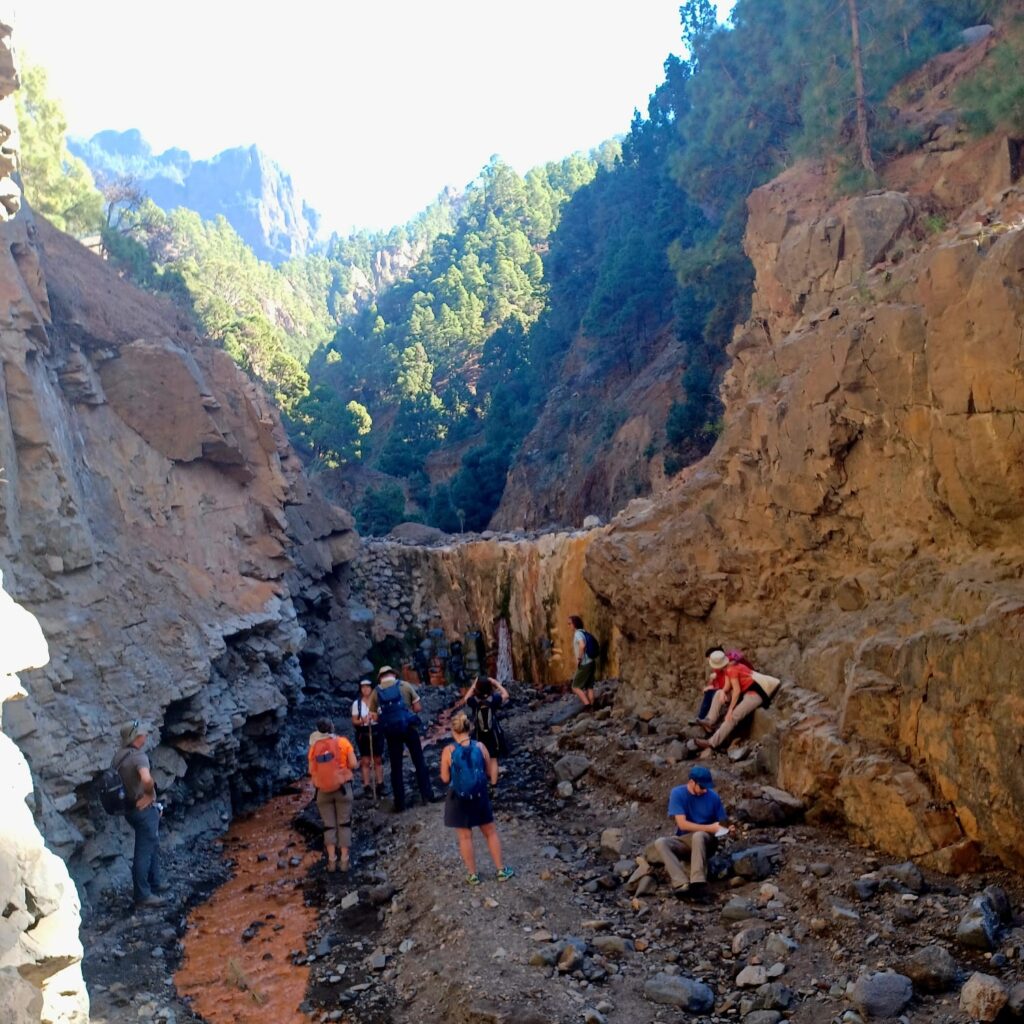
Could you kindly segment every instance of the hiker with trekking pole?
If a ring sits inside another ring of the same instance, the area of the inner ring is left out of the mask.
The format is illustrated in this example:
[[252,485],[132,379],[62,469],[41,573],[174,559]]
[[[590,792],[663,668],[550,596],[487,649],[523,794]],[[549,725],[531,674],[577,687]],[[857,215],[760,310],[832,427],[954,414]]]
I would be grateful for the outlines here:
[[362,782],[361,797],[365,799],[371,795],[375,804],[379,792],[383,787],[383,739],[380,726],[371,721],[369,702],[374,687],[369,679],[361,679],[359,696],[352,703],[351,714],[356,739]]

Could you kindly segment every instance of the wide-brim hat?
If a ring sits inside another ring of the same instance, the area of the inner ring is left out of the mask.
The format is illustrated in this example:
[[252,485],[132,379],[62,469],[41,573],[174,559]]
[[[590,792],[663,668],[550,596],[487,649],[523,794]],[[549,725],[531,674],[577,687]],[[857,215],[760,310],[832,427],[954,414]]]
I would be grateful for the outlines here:
[[708,662],[713,669],[718,670],[725,668],[729,665],[729,660],[724,651],[716,650],[711,653],[708,658]]

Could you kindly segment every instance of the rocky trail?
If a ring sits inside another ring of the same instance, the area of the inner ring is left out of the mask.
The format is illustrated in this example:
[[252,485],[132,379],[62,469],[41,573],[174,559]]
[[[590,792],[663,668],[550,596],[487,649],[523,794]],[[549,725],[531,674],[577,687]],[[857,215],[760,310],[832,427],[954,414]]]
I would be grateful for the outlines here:
[[[669,789],[686,778],[686,725],[643,709],[631,715],[612,705],[578,716],[570,699],[544,700],[521,688],[505,721],[515,753],[504,763],[494,802],[505,854],[517,877],[500,884],[478,836],[479,887],[467,887],[453,834],[442,826],[439,804],[392,815],[387,801],[356,801],[353,867],[348,875],[331,875],[298,844],[276,861],[228,839],[173,854],[178,878],[188,880],[192,901],[225,876],[221,850],[236,862],[259,859],[279,890],[313,911],[317,924],[304,945],[283,953],[272,945],[279,908],[251,907],[237,913],[238,944],[305,974],[305,994],[294,1020],[380,1022],[446,1021],[469,1024],[552,1024],[564,1022],[709,1021],[816,1024],[887,1019],[941,1024],[1020,1019],[1024,1012],[1024,932],[1018,915],[1024,899],[1019,878],[998,873],[955,880],[922,872],[912,863],[895,864],[852,844],[827,821],[806,821],[797,800],[766,784],[762,743],[737,740],[732,755],[711,762],[717,790],[737,820],[712,863],[712,895],[697,905],[673,897],[650,843],[669,830],[665,810]],[[126,919],[123,906],[107,905],[88,926],[86,966],[98,1021],[153,1020],[175,1024],[202,1019],[176,994],[170,970],[180,957],[186,918],[181,909]],[[223,961],[223,987],[243,994],[224,1021],[264,1021],[272,977],[250,976],[228,952]],[[306,811],[296,820],[301,832],[315,836]],[[427,756],[435,769],[439,744]],[[437,711],[444,695],[430,694]]]

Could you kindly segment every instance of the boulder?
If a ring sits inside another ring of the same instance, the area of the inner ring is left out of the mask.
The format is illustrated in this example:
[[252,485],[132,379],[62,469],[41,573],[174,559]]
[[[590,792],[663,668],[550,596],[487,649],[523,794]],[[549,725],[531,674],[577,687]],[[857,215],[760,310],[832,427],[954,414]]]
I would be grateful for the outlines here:
[[956,936],[958,943],[969,948],[984,950],[995,949],[1000,925],[1000,915],[990,895],[986,892],[974,897],[962,916],[957,927]]
[[555,777],[561,782],[575,782],[588,772],[591,767],[591,761],[583,754],[567,753],[554,764]]
[[943,992],[952,989],[956,984],[958,976],[958,966],[956,961],[945,948],[934,944],[921,948],[903,960],[900,971],[909,977],[918,991],[929,993]]
[[871,1018],[886,1019],[898,1017],[912,998],[913,990],[911,978],[894,972],[888,971],[862,975],[858,978],[854,985],[852,996],[853,1001],[863,1014]]
[[776,871],[780,865],[782,854],[781,846],[777,844],[766,844],[735,852],[731,856],[732,867],[735,874],[743,878],[755,880],[761,880],[768,877]]
[[996,977],[977,972],[970,977],[961,990],[959,1006],[972,1020],[982,1022],[994,1022],[1009,999],[1009,991],[1004,983]]
[[422,523],[406,522],[397,525],[388,533],[389,538],[413,544],[426,545],[444,542],[450,540],[450,535],[439,529]]
[[679,1007],[691,1013],[707,1013],[713,1008],[715,999],[714,994],[710,987],[703,983],[687,977],[658,973],[644,983],[644,995],[650,1002]]

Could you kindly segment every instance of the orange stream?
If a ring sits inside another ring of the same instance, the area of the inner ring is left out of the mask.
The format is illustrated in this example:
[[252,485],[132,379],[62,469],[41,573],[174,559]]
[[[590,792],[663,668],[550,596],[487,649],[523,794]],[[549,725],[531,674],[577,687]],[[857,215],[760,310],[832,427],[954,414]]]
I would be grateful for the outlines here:
[[[309,968],[291,964],[291,951],[306,952],[306,936],[315,928],[317,911],[304,903],[302,887],[307,870],[321,855],[306,851],[305,841],[291,826],[291,820],[306,805],[313,791],[307,778],[300,793],[274,798],[253,814],[235,822],[224,837],[224,854],[237,862],[233,877],[213,893],[210,899],[192,911],[184,941],[184,960],[174,979],[180,995],[190,998],[194,1011],[213,1024],[308,1024],[309,1018],[298,1011],[306,992]],[[264,922],[250,941],[244,942],[241,934],[258,920]],[[277,868],[278,861],[294,857],[302,857],[301,865]]]

